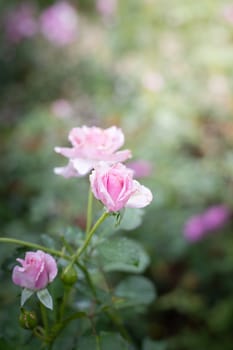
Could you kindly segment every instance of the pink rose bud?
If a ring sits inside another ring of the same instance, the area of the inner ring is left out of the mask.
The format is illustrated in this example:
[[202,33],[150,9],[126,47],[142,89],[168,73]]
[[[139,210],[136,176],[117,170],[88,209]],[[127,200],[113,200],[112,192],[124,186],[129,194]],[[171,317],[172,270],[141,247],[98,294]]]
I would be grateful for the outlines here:
[[83,176],[89,173],[93,168],[97,166],[100,161],[104,161],[111,164],[124,161],[132,156],[129,150],[116,151],[124,144],[124,136],[121,130],[114,126],[106,129],[102,129],[97,127],[90,127],[84,126],[79,128],[73,128],[70,132],[68,137],[73,147],[69,148],[55,147],[55,151],[61,154],[69,159],[69,163],[66,167],[56,168],[55,167],[54,172],[65,177],[79,176]]
[[103,203],[109,212],[114,212],[118,211],[124,207],[139,208],[147,206],[152,200],[152,194],[150,190],[144,186],[140,185],[137,181],[133,179],[133,170],[126,168],[123,164],[119,163],[110,166],[105,163],[100,163],[96,169],[91,173],[90,178],[91,186],[94,196]]
[[35,252],[27,252],[24,259],[16,259],[22,266],[15,266],[13,270],[12,279],[15,284],[20,286],[20,287],[29,289],[34,291],[44,289],[49,283],[53,281],[57,274],[57,265],[55,259],[51,255],[47,254],[39,250]]

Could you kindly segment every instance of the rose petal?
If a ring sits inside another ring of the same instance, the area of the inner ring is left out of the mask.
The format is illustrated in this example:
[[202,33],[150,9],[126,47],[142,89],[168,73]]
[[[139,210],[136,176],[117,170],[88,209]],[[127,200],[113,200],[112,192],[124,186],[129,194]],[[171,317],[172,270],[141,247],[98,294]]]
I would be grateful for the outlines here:
[[149,205],[153,198],[153,196],[150,190],[146,187],[140,184],[138,181],[135,180],[133,181],[134,185],[134,191],[132,195],[130,197],[126,205],[126,207],[135,208],[142,208],[148,205]]

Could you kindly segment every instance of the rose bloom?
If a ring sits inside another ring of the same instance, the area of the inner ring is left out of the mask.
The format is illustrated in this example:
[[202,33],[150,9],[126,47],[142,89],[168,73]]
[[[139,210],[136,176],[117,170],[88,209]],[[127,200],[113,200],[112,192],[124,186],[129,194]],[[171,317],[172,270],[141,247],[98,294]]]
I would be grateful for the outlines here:
[[75,176],[83,176],[89,173],[93,168],[97,166],[100,161],[104,161],[109,164],[113,164],[118,162],[122,162],[131,157],[131,152],[128,150],[116,151],[124,144],[124,136],[121,130],[114,126],[107,129],[103,129],[96,127],[90,127],[84,126],[80,128],[73,128],[70,132],[68,137],[73,147],[69,148],[55,147],[55,151],[60,154],[61,154],[69,159],[68,165],[65,167],[54,168],[54,172],[67,178]]
[[58,46],[63,46],[72,43],[76,39],[78,28],[78,19],[77,14],[74,8],[67,2],[63,1],[60,1],[49,7],[43,11],[40,17],[40,21],[41,31],[45,38],[54,44]]
[[57,265],[55,259],[51,255],[47,254],[39,250],[35,252],[27,252],[24,259],[17,258],[17,260],[22,266],[15,266],[13,270],[12,277],[13,282],[21,287],[26,288],[32,290],[37,290],[44,289],[49,283],[53,281],[57,274]]
[[133,171],[120,163],[115,164],[110,166],[105,163],[100,163],[92,172],[90,176],[90,180],[92,191],[95,197],[103,203],[109,212],[114,212],[118,211],[124,207],[139,208],[147,206],[152,200],[152,194],[150,190],[144,186],[140,185],[140,183],[133,179]]

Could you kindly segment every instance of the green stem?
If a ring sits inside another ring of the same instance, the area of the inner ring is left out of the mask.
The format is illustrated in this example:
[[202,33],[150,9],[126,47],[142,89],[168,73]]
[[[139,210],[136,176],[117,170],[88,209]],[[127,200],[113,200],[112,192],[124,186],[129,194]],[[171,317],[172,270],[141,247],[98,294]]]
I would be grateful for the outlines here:
[[80,269],[83,273],[85,277],[87,283],[89,287],[92,292],[92,293],[96,300],[97,299],[97,295],[95,287],[91,279],[90,275],[88,271],[85,267],[86,266],[84,266],[77,261],[76,260],[76,264]]
[[42,319],[45,332],[45,338],[48,334],[48,330],[49,326],[47,315],[47,311],[44,305],[40,302],[40,307]]
[[93,196],[91,188],[91,187],[90,185],[88,196],[87,214],[86,231],[86,235],[88,234],[91,228],[92,218],[92,212],[93,200]]
[[101,350],[100,345],[100,338],[97,334],[96,337],[96,342],[97,350]]
[[20,245],[32,248],[42,250],[53,255],[58,256],[62,258],[67,260],[71,260],[71,256],[66,255],[62,252],[49,248],[43,246],[38,244],[25,241],[12,238],[10,238],[0,237],[0,244],[1,242],[6,243],[8,243]]
[[62,321],[64,313],[65,307],[69,298],[70,293],[71,289],[70,287],[65,286],[64,294],[63,297],[62,302],[60,308],[59,320]]
[[126,329],[123,324],[122,320],[121,319],[116,312],[112,312],[109,310],[104,310],[105,313],[111,320],[118,329],[123,338],[130,342],[132,341],[129,334],[128,333]]
[[73,257],[73,262],[75,262],[81,255],[86,249],[92,237],[96,230],[101,224],[108,216],[109,214],[108,212],[104,212],[100,218],[97,221],[89,232],[82,246],[78,249],[76,253]]

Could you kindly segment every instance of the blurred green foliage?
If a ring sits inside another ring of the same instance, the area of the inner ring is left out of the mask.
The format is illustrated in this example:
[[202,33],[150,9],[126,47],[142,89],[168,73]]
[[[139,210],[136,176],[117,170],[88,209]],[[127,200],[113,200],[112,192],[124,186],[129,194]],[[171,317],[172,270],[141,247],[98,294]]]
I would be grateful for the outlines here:
[[[126,136],[126,147],[132,149],[136,159],[145,159],[152,163],[153,173],[142,181],[153,190],[154,202],[136,221],[134,231],[127,231],[127,221],[115,231],[118,238],[122,231],[129,237],[127,243],[136,239],[142,243],[150,257],[151,263],[144,273],[156,287],[158,296],[148,311],[136,316],[122,310],[125,322],[137,348],[143,350],[232,349],[233,299],[233,252],[232,219],[224,228],[193,244],[183,238],[183,228],[187,219],[215,203],[225,203],[232,209],[233,175],[233,55],[232,44],[233,25],[223,17],[223,9],[228,3],[221,0],[192,1],[188,0],[119,0],[116,12],[108,17],[96,11],[95,1],[72,1],[77,10],[79,29],[77,41],[61,49],[46,41],[39,33],[16,44],[10,43],[4,35],[4,14],[16,5],[17,1],[0,1],[1,24],[0,95],[1,140],[0,144],[2,181],[0,185],[1,197],[0,213],[1,235],[41,242],[45,233],[57,239],[70,227],[84,226],[88,184],[86,179],[65,179],[53,174],[53,167],[66,163],[52,151],[55,145],[67,145],[67,135],[71,127],[84,125],[121,126]],[[0,343],[4,349],[12,349],[17,338],[23,343],[28,336],[22,336],[17,324],[16,289],[11,282],[11,270],[20,251],[1,244],[1,290]],[[34,1],[38,17],[41,11],[54,1]],[[74,349],[68,340],[72,327],[59,342]],[[69,109],[55,108],[54,102],[66,100]],[[80,344],[93,344],[95,338],[88,336],[80,340]],[[113,341],[104,335],[103,344]],[[122,343],[122,349],[127,349],[128,344]],[[117,273],[112,282],[118,281]],[[120,345],[123,340],[116,338]]]

